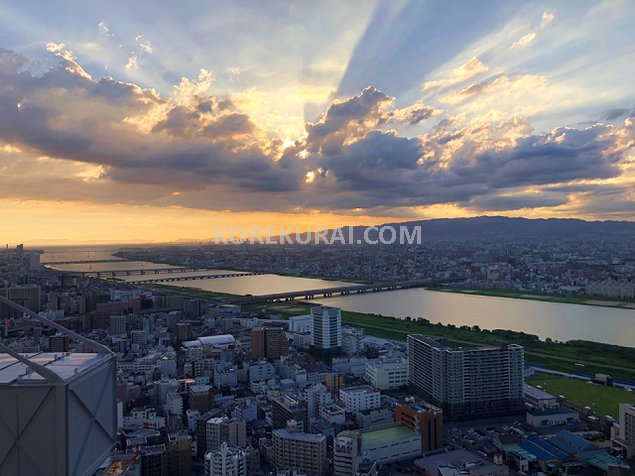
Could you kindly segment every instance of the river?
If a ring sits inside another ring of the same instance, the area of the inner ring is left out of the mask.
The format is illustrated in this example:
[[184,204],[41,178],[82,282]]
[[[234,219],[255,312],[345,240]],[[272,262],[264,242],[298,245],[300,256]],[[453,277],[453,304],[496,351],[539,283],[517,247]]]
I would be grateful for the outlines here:
[[[346,310],[400,317],[423,317],[434,323],[439,322],[446,324],[478,326],[484,329],[511,329],[563,341],[578,339],[635,347],[635,310],[576,304],[557,303],[523,299],[507,298],[434,291],[422,289],[407,289],[389,292],[356,294],[315,300],[312,302],[339,307]],[[173,286],[194,287],[209,291],[241,295],[251,294],[255,295],[325,288],[351,284],[343,282],[268,274],[264,275],[174,282]],[[160,265],[146,262],[127,262],[120,263],[106,263],[76,266],[82,270],[138,269],[156,267]],[[48,252],[43,257],[43,261],[63,261],[72,256],[72,260],[105,259],[114,251],[101,249],[73,254],[69,252],[63,259],[58,252],[54,260]],[[55,266],[69,270],[77,265]]]
[[477,325],[484,329],[509,329],[563,341],[578,339],[629,346],[635,346],[635,310],[576,304],[546,302],[542,301],[434,291],[422,289],[406,289],[381,293],[356,294],[315,300],[314,302],[357,312],[379,314],[400,317],[424,317],[435,323],[473,326]]

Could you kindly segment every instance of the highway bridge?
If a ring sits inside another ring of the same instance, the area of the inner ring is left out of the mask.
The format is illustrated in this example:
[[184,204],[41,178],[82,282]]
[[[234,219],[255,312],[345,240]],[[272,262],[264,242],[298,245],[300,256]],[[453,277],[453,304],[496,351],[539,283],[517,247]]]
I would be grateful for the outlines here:
[[67,261],[59,261],[43,262],[42,265],[47,266],[61,265],[80,264],[88,264],[111,263],[115,263],[124,262],[128,260],[122,259],[104,259],[102,260],[89,260]]
[[421,280],[417,281],[367,284],[361,285],[340,286],[329,288],[298,291],[264,295],[239,297],[230,301],[233,304],[239,304],[243,305],[275,302],[280,301],[292,301],[298,298],[309,300],[317,298],[322,298],[331,297],[335,295],[341,295],[358,294],[372,292],[379,292],[403,289],[436,286],[444,284],[444,282],[436,280]]
[[83,276],[103,278],[101,277],[107,277],[114,278],[120,276],[148,275],[157,274],[189,273],[193,272],[210,271],[204,268],[188,267],[169,267],[153,268],[149,267],[150,268],[116,270],[108,270],[94,271],[90,270],[78,271],[74,271],[71,273]]
[[133,280],[126,280],[126,283],[133,284],[142,284],[163,283],[181,281],[185,281],[209,279],[213,279],[237,277],[261,275],[265,273],[247,272],[243,273],[209,274],[185,276],[176,276],[172,275],[159,278],[145,278]]

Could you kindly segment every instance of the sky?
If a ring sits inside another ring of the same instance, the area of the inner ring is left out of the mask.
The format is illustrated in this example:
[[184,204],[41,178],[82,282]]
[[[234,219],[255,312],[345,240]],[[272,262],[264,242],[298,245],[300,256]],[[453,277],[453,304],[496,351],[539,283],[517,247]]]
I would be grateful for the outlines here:
[[218,226],[329,227],[431,218],[488,215],[635,220],[635,4],[631,0],[511,1],[434,0],[256,1],[105,2],[70,0],[63,2],[4,2],[0,4],[0,241],[10,243],[154,242],[211,238]]

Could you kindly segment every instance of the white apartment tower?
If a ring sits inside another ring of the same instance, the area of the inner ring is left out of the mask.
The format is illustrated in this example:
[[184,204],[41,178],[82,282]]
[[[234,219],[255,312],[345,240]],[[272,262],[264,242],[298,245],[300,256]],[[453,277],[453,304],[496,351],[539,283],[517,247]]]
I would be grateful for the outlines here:
[[323,306],[317,306],[310,309],[313,320],[313,346],[319,349],[327,351],[334,351],[340,349],[342,345],[341,312],[339,308]]
[[424,399],[442,407],[445,415],[452,420],[465,420],[518,414],[523,412],[524,351],[521,345],[503,343],[482,347],[452,347],[443,341],[417,334],[408,336],[409,382],[415,392]]

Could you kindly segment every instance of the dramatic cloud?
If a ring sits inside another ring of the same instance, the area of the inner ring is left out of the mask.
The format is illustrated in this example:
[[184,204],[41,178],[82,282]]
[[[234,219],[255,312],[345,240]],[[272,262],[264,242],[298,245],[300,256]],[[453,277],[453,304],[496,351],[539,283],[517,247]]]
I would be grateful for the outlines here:
[[385,123],[389,117],[383,108],[392,102],[392,98],[370,86],[363,90],[361,94],[344,100],[337,100],[331,104],[321,118],[316,123],[307,125],[307,143],[309,152],[327,155],[336,155],[340,153],[344,144],[345,140],[352,140],[365,133],[367,129],[377,127]]
[[[315,180],[330,198],[351,190],[367,192],[357,194],[356,207],[426,205],[451,202],[464,205],[493,204],[496,197],[507,197],[496,201],[499,210],[504,202],[515,208],[521,208],[525,197],[525,207],[543,206],[566,203],[566,195],[539,195],[518,192],[519,187],[534,188],[556,183],[567,183],[581,180],[614,178],[621,174],[619,164],[633,145],[633,124],[620,127],[597,125],[584,129],[560,128],[546,134],[528,134],[530,127],[522,120],[512,120],[495,125],[474,123],[463,129],[441,130],[432,134],[410,139],[399,137],[392,133],[372,131],[352,144],[336,157],[325,157],[318,161],[322,172]],[[336,207],[334,199],[328,203]]]
[[[63,44],[50,43],[47,47],[56,61],[45,68],[12,51],[0,50],[0,198],[95,201],[101,203],[140,203],[164,206],[170,205],[213,210],[326,210],[349,211],[362,209],[370,213],[447,203],[471,210],[503,211],[532,208],[591,207],[592,197],[622,197],[621,210],[629,209],[633,195],[619,183],[633,180],[634,125],[628,111],[610,112],[613,118],[626,117],[619,125],[596,123],[584,128],[558,127],[547,133],[535,132],[528,120],[516,115],[497,120],[487,115],[451,116],[439,108],[417,100],[404,107],[395,107],[396,99],[370,85],[355,95],[333,100],[315,122],[306,122],[304,134],[291,142],[256,123],[236,96],[214,93],[215,80],[212,72],[202,68],[195,79],[182,77],[169,95],[111,78],[92,79]],[[520,94],[545,83],[538,75],[499,74],[467,86],[459,86],[449,97],[472,101],[487,95]],[[455,71],[464,81],[488,70],[476,57]],[[418,135],[404,136],[402,132],[415,130]]]

